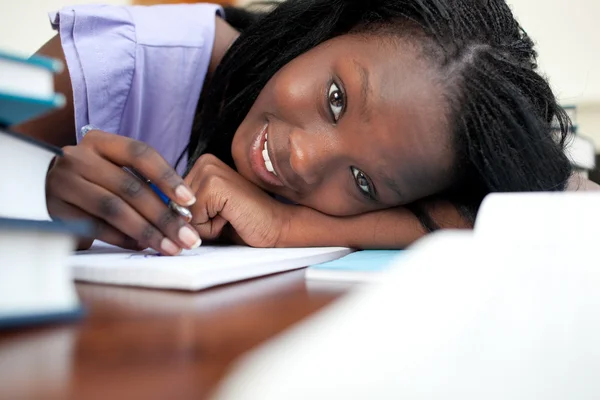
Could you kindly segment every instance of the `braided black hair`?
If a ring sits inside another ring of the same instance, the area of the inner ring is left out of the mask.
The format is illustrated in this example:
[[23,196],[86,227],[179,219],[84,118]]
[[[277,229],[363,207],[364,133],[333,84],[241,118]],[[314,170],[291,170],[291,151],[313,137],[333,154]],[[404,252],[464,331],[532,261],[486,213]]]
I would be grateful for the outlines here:
[[[199,103],[189,146],[189,169],[200,155],[211,152],[232,167],[231,143],[235,132],[268,80],[289,61],[330,38],[350,32],[412,38],[419,43],[424,54],[438,70],[446,87],[449,127],[457,156],[456,170],[461,178],[444,194],[468,216],[474,217],[481,200],[487,193],[499,191],[542,191],[563,190],[572,171],[569,161],[563,151],[570,122],[565,112],[558,104],[547,81],[537,71],[534,44],[518,23],[504,0],[288,0],[278,4],[269,12],[251,12],[231,9],[225,10],[232,24],[242,29],[242,33],[223,58]],[[552,133],[553,123],[561,127],[556,138]]]

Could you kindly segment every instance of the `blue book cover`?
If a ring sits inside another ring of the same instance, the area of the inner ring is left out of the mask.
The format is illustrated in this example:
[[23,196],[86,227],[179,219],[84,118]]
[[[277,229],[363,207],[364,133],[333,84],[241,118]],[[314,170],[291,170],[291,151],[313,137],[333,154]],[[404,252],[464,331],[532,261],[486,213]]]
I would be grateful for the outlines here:
[[53,80],[54,74],[61,72],[65,68],[60,60],[36,55],[28,57],[0,50],[0,128],[18,124],[42,115],[54,109],[64,106],[65,102],[64,96],[55,92]]
[[33,55],[28,57],[11,52],[4,51],[0,49],[0,59],[32,65],[49,71],[52,73],[57,73],[62,72],[64,66],[62,62],[56,59],[48,57],[37,55]]
[[0,330],[8,330],[45,325],[53,323],[63,323],[76,321],[82,319],[86,314],[86,310],[83,306],[79,305],[72,309],[53,312],[25,314],[16,316],[4,317],[0,317]]
[[65,103],[65,99],[63,95],[59,94],[55,94],[49,98],[42,99],[22,96],[0,92],[0,126],[7,126],[16,125],[44,114],[54,109],[62,107]]
[[14,231],[21,230],[30,231],[38,234],[41,232],[66,233],[81,237],[91,237],[94,231],[94,226],[91,221],[82,219],[78,220],[51,220],[47,221],[11,218],[0,217],[0,230],[7,230]]
[[379,273],[388,269],[402,254],[405,250],[365,250],[354,252],[341,258],[328,262],[311,266],[306,270],[306,279],[318,279],[340,281],[369,281],[374,280]]

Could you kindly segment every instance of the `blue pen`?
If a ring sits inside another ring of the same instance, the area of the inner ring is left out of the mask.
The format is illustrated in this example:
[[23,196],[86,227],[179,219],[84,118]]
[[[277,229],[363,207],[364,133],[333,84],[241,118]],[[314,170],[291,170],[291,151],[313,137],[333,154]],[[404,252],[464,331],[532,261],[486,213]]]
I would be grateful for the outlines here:
[[156,185],[133,169],[128,168],[124,167],[123,169],[135,176],[147,184],[170,209],[184,218],[189,223],[192,219],[192,215],[190,211],[186,208],[176,203],[167,197]]

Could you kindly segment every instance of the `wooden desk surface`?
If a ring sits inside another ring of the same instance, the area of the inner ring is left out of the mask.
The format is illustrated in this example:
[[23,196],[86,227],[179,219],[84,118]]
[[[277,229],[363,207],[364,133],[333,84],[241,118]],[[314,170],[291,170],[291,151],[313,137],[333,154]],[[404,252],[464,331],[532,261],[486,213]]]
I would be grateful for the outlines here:
[[61,398],[94,399],[206,399],[238,356],[324,306],[346,292],[352,286],[305,283],[303,269],[194,293],[164,291],[85,284],[78,284],[77,289],[89,315],[79,322],[0,333],[0,399],[38,399]]

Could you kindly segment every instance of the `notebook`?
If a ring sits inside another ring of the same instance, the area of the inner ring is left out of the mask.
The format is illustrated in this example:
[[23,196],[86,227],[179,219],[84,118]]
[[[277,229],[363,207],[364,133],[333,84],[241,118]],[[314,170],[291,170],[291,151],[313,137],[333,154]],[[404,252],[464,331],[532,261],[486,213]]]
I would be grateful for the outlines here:
[[244,246],[214,246],[204,245],[192,250],[185,250],[177,257],[162,256],[151,250],[139,252],[122,249],[100,242],[96,242],[89,250],[78,252],[70,258],[74,278],[79,281],[109,284],[195,291],[223,284],[305,267],[309,265],[327,262],[345,256],[354,250],[342,247],[290,248],[261,249]]
[[382,272],[388,269],[392,262],[402,255],[403,250],[365,250],[351,253],[341,258],[331,261],[315,265],[311,265],[306,271],[305,277],[309,280],[323,280],[334,281],[357,282],[367,282],[376,281]]

